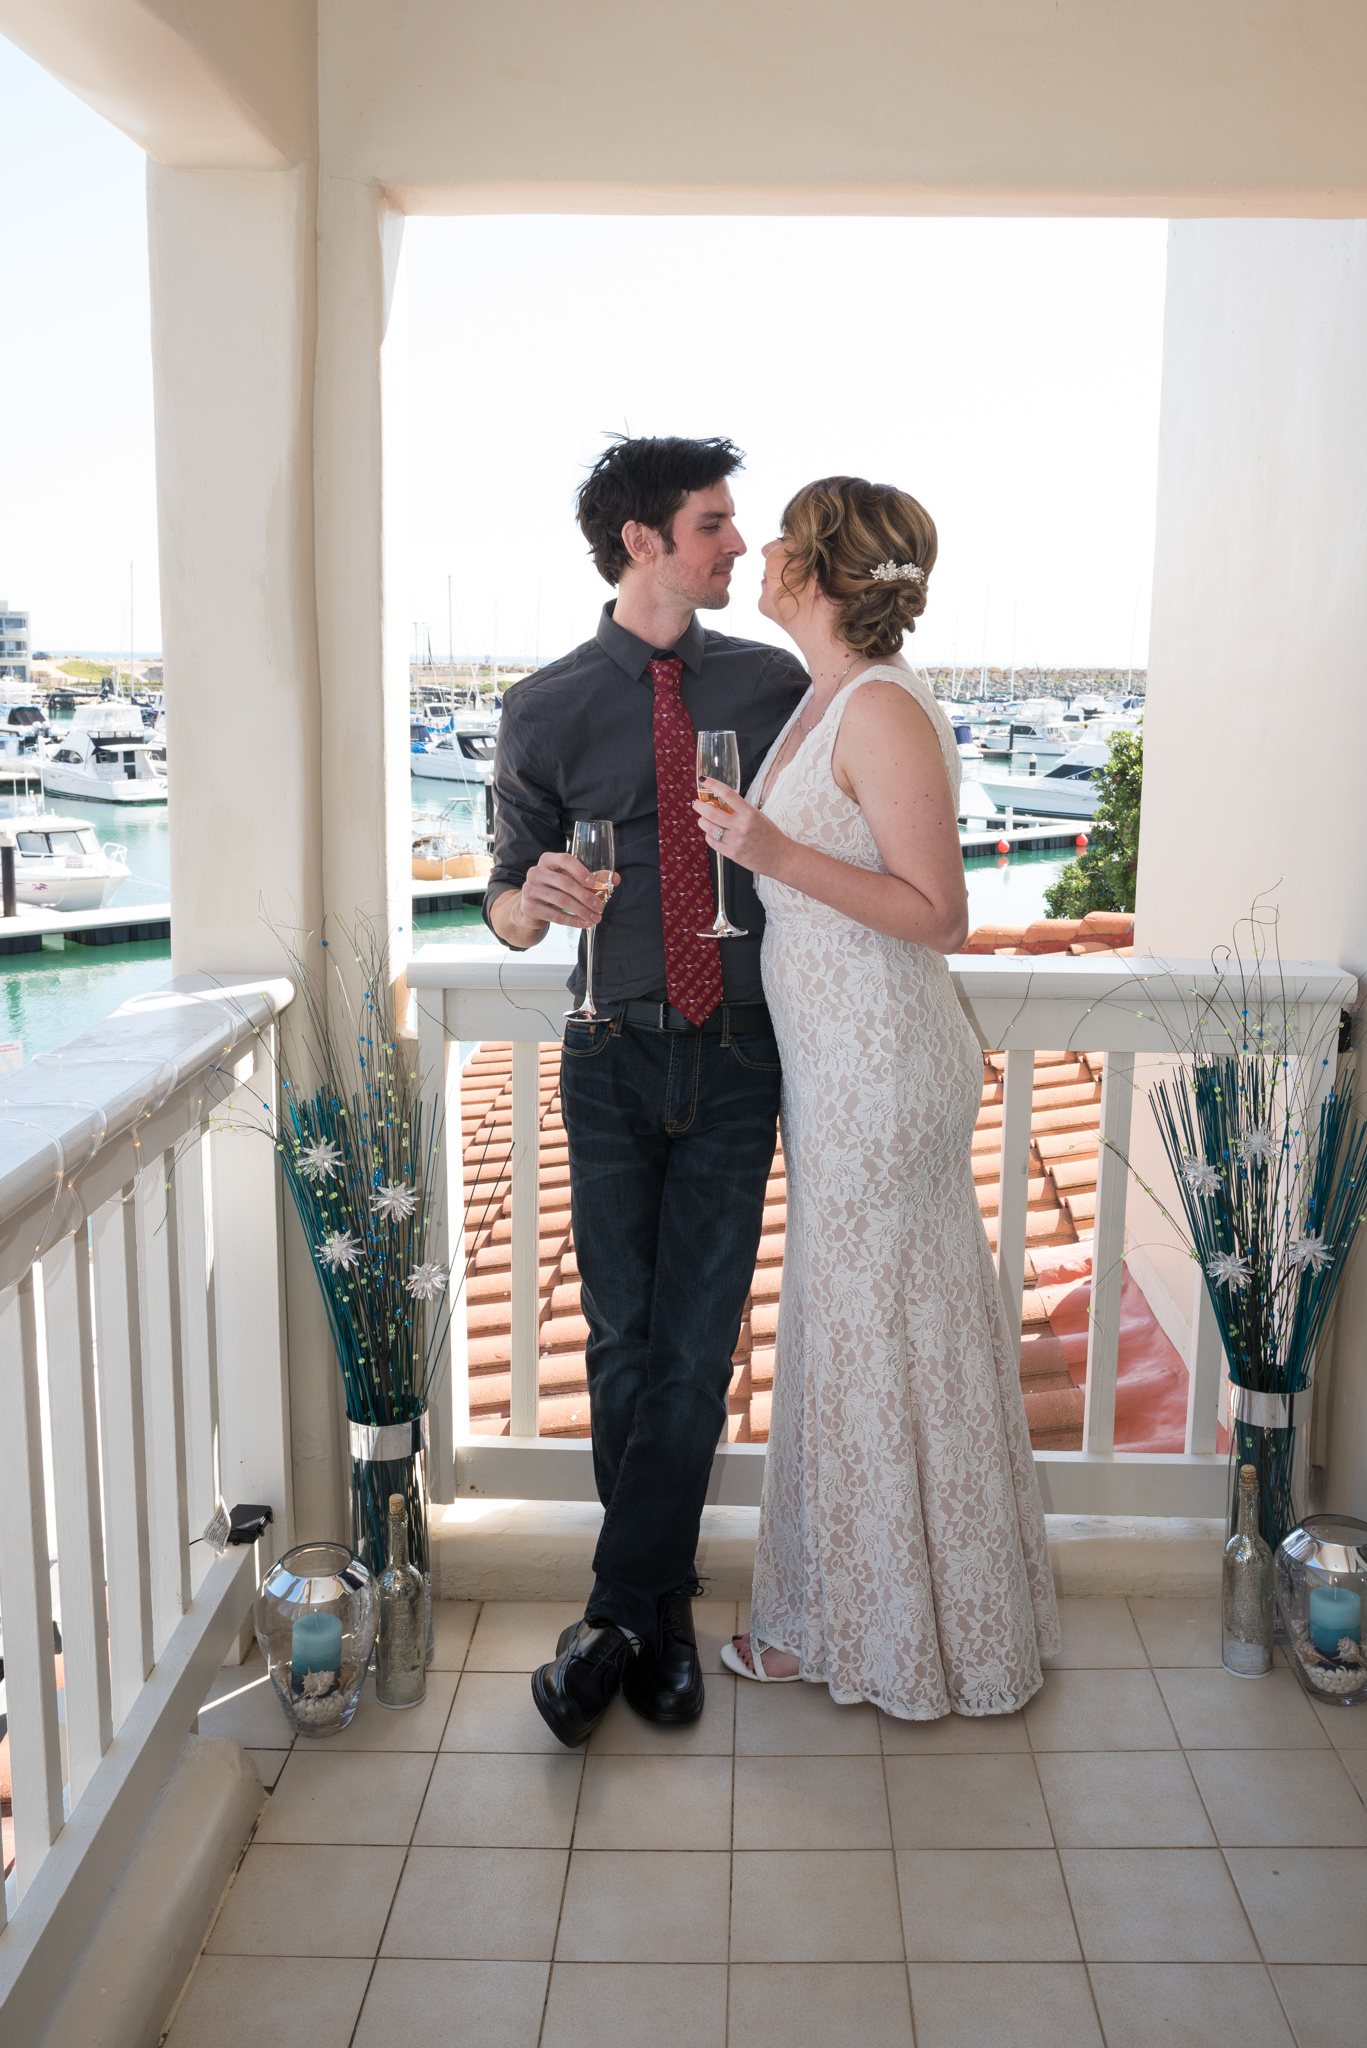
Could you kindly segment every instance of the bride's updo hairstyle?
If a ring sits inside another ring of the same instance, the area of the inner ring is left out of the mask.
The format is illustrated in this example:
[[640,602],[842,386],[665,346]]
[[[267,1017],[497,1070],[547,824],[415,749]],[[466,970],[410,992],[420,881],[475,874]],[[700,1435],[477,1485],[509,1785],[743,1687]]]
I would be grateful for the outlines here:
[[[789,556],[781,579],[793,596],[815,578],[819,589],[839,607],[836,630],[854,653],[881,658],[896,653],[926,606],[928,576],[935,563],[938,543],[935,525],[923,507],[906,492],[857,477],[837,476],[811,482],[795,494],[782,515],[782,536]],[[918,577],[888,575],[889,564],[895,569],[913,566],[922,572]]]

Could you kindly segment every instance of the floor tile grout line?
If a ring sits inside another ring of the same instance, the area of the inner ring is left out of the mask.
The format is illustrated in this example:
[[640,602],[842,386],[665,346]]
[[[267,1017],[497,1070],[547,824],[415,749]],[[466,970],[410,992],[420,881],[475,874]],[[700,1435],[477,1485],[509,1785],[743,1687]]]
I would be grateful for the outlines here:
[[[726,1974],[723,2030],[724,2048],[730,2048],[731,2019],[732,1948],[735,1895],[735,1827],[736,1745],[739,1680],[732,1680],[730,1692],[730,1826],[728,1840],[728,1881],[726,1939]],[[736,1625],[733,1635],[739,1630],[739,1602],[733,1604],[732,1617]]]
[[1068,1906],[1079,1958],[1082,1964],[1099,2036],[1105,2045],[1106,2035],[1095,1986],[1092,1978],[1090,1962],[1084,1945],[1069,1882],[1055,1834],[1053,1820],[1038,1769],[1037,1757],[1032,1748],[1030,1754],[1041,1799],[1044,1805],[1055,1855]]
[[906,1993],[908,2022],[912,2038],[912,2048],[915,2048],[916,2026],[907,1953],[906,1926],[902,1906],[899,1863],[892,1821],[890,1793],[887,1776],[887,1755],[884,1747],[881,1709],[874,1707],[879,1746],[879,1759],[884,1789],[885,1810],[887,1818],[895,1904],[903,1978]]
[[[480,1617],[477,1613],[465,1648],[448,1712],[435,1748],[432,1753],[432,1760],[422,1797],[418,1804],[409,1838],[381,1930],[378,1937],[375,1950],[371,1958],[366,1983],[348,2039],[347,2048],[352,2048],[372,1985],[383,1945],[402,1885],[413,1843],[413,1837],[418,1829],[434,1775],[437,1760],[441,1754],[441,1742],[444,1737],[446,1725],[454,1708],[454,1702],[464,1668],[464,1657],[467,1653]],[[482,1613],[483,1602],[478,1604]]]
[[[568,1887],[568,1882],[573,1859],[588,1756],[589,1736],[578,1749],[580,1767],[574,1813],[572,1817],[555,1927],[552,1934],[541,2016],[537,2034],[538,2048],[543,2039],[549,2014],[549,1997],[556,1967],[558,1947]],[[530,1674],[524,1674],[530,1691]]]

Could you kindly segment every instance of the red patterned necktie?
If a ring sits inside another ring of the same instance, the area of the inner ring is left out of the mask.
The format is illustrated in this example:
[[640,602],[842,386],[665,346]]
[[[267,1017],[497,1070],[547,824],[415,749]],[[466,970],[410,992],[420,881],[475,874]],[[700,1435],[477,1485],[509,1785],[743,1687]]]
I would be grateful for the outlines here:
[[661,891],[668,1002],[696,1026],[701,1024],[723,1000],[723,985],[718,941],[698,935],[715,919],[715,907],[708,855],[692,806],[697,796],[695,729],[681,697],[682,660],[656,659],[646,664],[654,686],[654,744],[657,776]]

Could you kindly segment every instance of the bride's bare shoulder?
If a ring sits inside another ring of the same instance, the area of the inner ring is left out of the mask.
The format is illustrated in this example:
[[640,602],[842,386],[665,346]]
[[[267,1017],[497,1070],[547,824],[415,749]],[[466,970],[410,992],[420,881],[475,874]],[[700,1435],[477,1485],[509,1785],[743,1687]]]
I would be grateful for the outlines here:
[[851,695],[843,721],[856,735],[890,727],[907,733],[920,732],[933,735],[932,714],[908,685],[911,671],[889,662],[866,674]]

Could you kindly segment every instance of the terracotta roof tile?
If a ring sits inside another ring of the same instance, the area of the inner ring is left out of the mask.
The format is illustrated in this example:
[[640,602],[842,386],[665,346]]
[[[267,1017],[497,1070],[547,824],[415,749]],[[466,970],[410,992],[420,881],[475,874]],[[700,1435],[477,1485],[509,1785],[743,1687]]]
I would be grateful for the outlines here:
[[[1032,1443],[1047,1448],[1080,1448],[1083,1404],[1073,1335],[1064,1344],[1051,1328],[1049,1315],[1090,1276],[1090,1231],[1096,1201],[1101,1055],[1069,1051],[1036,1053],[1031,1125],[1032,1145],[1022,1324],[1021,1370]],[[472,1429],[481,1434],[507,1434],[510,1396],[508,1310],[511,1258],[510,1183],[506,1169],[511,1129],[511,1047],[486,1045],[464,1072],[462,1127],[468,1201],[466,1241],[474,1255],[469,1295]],[[557,1049],[542,1048],[540,1099],[540,1429],[545,1435],[589,1435],[584,1356],[587,1326],[579,1310],[578,1270],[570,1232],[567,1153],[557,1091]],[[754,1286],[744,1314],[729,1400],[728,1439],[737,1442],[767,1441],[779,1293],[787,1216],[786,1187],[780,1150],[768,1183]],[[1000,1192],[1003,1053],[985,1055],[982,1100],[973,1140],[973,1177],[989,1240],[995,1249]]]

